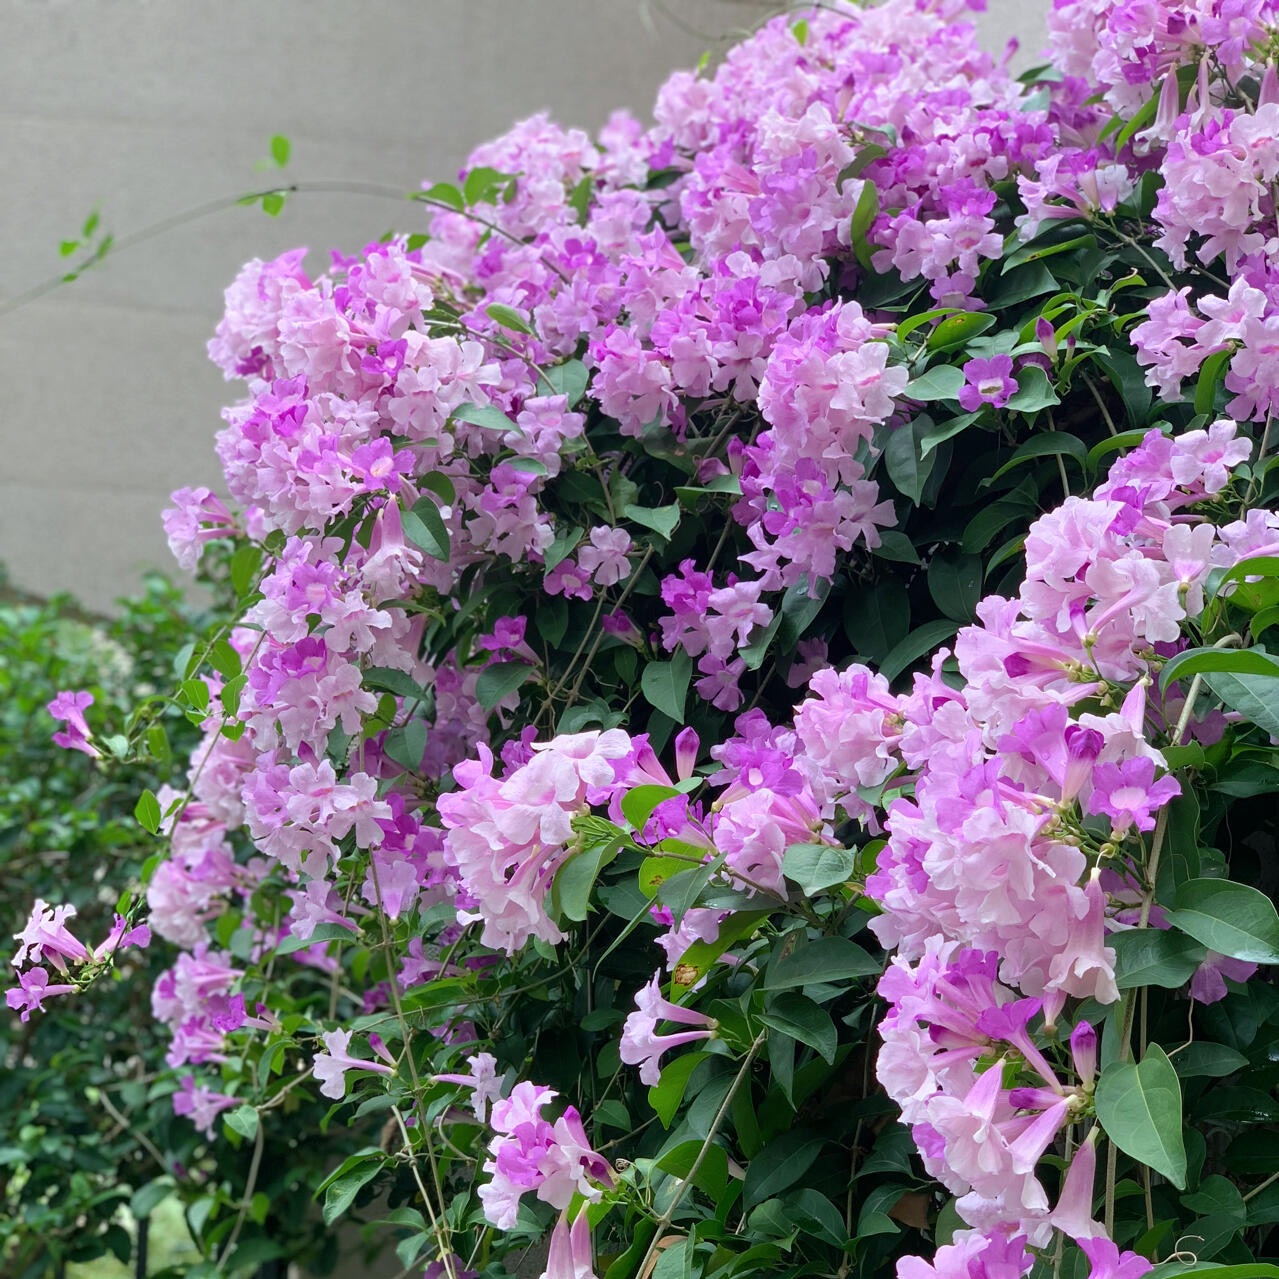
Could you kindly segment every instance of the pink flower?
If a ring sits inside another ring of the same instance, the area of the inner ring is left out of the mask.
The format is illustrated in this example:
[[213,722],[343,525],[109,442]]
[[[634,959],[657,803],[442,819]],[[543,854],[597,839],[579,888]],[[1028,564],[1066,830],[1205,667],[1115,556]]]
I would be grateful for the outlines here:
[[561,1214],[551,1234],[546,1268],[540,1279],[595,1279],[590,1228],[586,1212],[580,1211],[570,1227],[567,1223],[567,1214]]
[[509,1230],[517,1220],[519,1199],[529,1190],[552,1207],[566,1209],[576,1192],[592,1203],[601,1199],[601,1187],[612,1188],[613,1176],[608,1163],[589,1146],[578,1111],[570,1105],[553,1125],[541,1116],[542,1109],[558,1095],[548,1088],[523,1081],[516,1084],[507,1099],[494,1103],[490,1121],[496,1135],[489,1147],[490,1159],[482,1166],[492,1179],[478,1190],[486,1218],[500,1229]]
[[581,571],[590,575],[601,586],[610,586],[623,580],[630,575],[630,565],[627,555],[632,546],[632,539],[625,530],[599,526],[591,529],[588,544],[580,548],[577,558]]
[[[657,974],[636,993],[637,1010],[627,1017],[620,1043],[620,1058],[627,1065],[638,1065],[641,1082],[654,1087],[660,1082],[661,1072],[659,1061],[661,1055],[678,1046],[713,1037],[715,1029],[715,1020],[695,1011],[675,1004],[662,997]],[[658,1023],[664,1020],[699,1028],[663,1036],[655,1034]]]
[[66,928],[66,921],[77,914],[75,907],[68,904],[51,907],[41,899],[36,899],[23,931],[13,936],[21,943],[12,961],[14,967],[21,967],[24,963],[49,960],[62,972],[66,971],[65,959],[82,962],[90,958],[90,951]]
[[352,1038],[352,1032],[339,1029],[331,1032],[323,1032],[322,1037],[327,1051],[314,1056],[312,1072],[321,1082],[320,1094],[335,1099],[344,1098],[346,1091],[346,1072],[353,1069],[378,1073],[384,1075],[394,1075],[394,1069],[385,1063],[351,1057],[347,1050]]
[[985,403],[997,408],[1003,407],[1018,390],[1018,384],[1011,376],[1014,362],[1010,356],[1002,354],[987,359],[975,358],[965,363],[962,370],[966,381],[958,396],[961,407],[970,412],[976,411]]

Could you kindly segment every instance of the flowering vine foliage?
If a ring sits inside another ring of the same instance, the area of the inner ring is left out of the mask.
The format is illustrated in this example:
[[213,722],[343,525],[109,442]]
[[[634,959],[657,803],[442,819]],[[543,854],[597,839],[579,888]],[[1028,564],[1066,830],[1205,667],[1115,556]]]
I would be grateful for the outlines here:
[[[165,521],[178,562],[226,579],[241,599],[235,624],[194,644],[175,700],[203,733],[181,788],[143,794],[137,818],[169,841],[106,943],[89,946],[66,911],[40,901],[20,936],[9,1006],[28,1017],[149,930],[177,951],[151,996],[168,1034],[173,1109],[209,1139],[253,1146],[247,1182],[204,1180],[189,1211],[212,1274],[271,1256],[268,1208],[254,1200],[268,1143],[298,1142],[299,1115],[369,1136],[316,1180],[324,1221],[359,1220],[412,1271],[500,1274],[502,1258],[544,1238],[547,1279],[832,1274],[1137,1277],[1206,1265],[1218,1279],[1266,1276],[1279,1204],[1274,838],[1279,726],[1279,530],[1271,434],[1279,325],[1279,11],[1270,0],[1057,0],[1051,62],[1017,80],[978,49],[956,0],[894,0],[865,10],[833,5],[770,20],[711,71],[672,76],[647,128],[618,114],[595,141],[536,116],[475,153],[457,183],[424,189],[425,231],[384,239],[314,275],[301,250],[243,268],[209,352],[244,392],[216,440],[231,501],[182,489]],[[91,706],[69,692],[52,707],[69,748],[96,752]],[[133,740],[152,737],[160,697],[137,711]]]

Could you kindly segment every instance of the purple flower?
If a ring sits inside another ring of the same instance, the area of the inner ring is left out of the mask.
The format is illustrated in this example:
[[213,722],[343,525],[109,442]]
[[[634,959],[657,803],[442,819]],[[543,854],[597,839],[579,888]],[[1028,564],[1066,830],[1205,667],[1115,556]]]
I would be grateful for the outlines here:
[[1153,813],[1182,792],[1175,778],[1168,776],[1154,781],[1154,761],[1146,757],[1138,757],[1119,764],[1098,764],[1093,775],[1094,788],[1088,802],[1088,813],[1109,815],[1115,830],[1121,832],[1134,824],[1142,831],[1151,831],[1155,824]]
[[1011,377],[1013,362],[1010,356],[1001,354],[988,359],[976,358],[965,363],[962,370],[966,381],[958,396],[959,404],[967,411],[976,411],[984,404],[989,404],[997,408],[1003,407],[1018,390],[1017,382]]

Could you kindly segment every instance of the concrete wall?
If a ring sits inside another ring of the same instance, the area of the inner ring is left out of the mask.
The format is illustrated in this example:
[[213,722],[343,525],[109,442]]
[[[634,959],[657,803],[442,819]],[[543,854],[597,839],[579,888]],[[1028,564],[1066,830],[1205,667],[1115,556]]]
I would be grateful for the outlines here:
[[[158,520],[172,488],[220,479],[211,446],[220,407],[236,392],[205,359],[204,346],[220,313],[221,292],[244,260],[304,243],[321,255],[331,247],[355,248],[392,226],[409,231],[413,210],[396,201],[343,194],[298,196],[277,221],[254,209],[235,208],[194,221],[119,253],[72,285],[6,314],[4,304],[61,268],[57,244],[74,236],[93,207],[118,238],[193,206],[272,181],[253,170],[276,132],[292,138],[291,180],[361,179],[408,191],[425,178],[450,178],[473,145],[543,107],[565,122],[595,128],[619,105],[645,116],[665,74],[777,6],[747,0],[217,0],[0,0],[0,366],[5,373],[0,394],[0,555],[17,583],[42,593],[68,588],[97,608],[136,585],[141,568],[171,565]],[[1040,46],[1045,0],[994,0],[982,21],[991,49],[1018,33],[1030,50]]]

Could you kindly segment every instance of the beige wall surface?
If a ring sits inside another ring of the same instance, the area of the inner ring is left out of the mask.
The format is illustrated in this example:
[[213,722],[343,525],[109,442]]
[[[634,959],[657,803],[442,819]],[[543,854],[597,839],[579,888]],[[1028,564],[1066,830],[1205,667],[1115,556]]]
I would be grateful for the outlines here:
[[[67,588],[98,609],[136,586],[142,568],[171,566],[158,518],[173,487],[219,482],[212,444],[220,407],[238,394],[205,359],[204,348],[220,313],[222,290],[245,260],[306,244],[320,257],[332,247],[354,249],[388,229],[412,230],[413,210],[393,199],[335,193],[297,196],[275,221],[257,209],[235,208],[201,217],[117,253],[73,284],[6,313],[4,305],[59,270],[58,242],[74,237],[93,208],[118,239],[192,207],[272,183],[254,167],[277,132],[293,140],[289,180],[373,182],[407,192],[425,178],[450,179],[472,146],[541,108],[565,123],[595,129],[619,106],[645,117],[664,76],[781,5],[735,0],[217,0],[0,0],[0,435],[0,555],[17,584],[43,594]],[[993,52],[1018,35],[1025,55],[1042,46],[1045,0],[994,0],[978,21]]]

